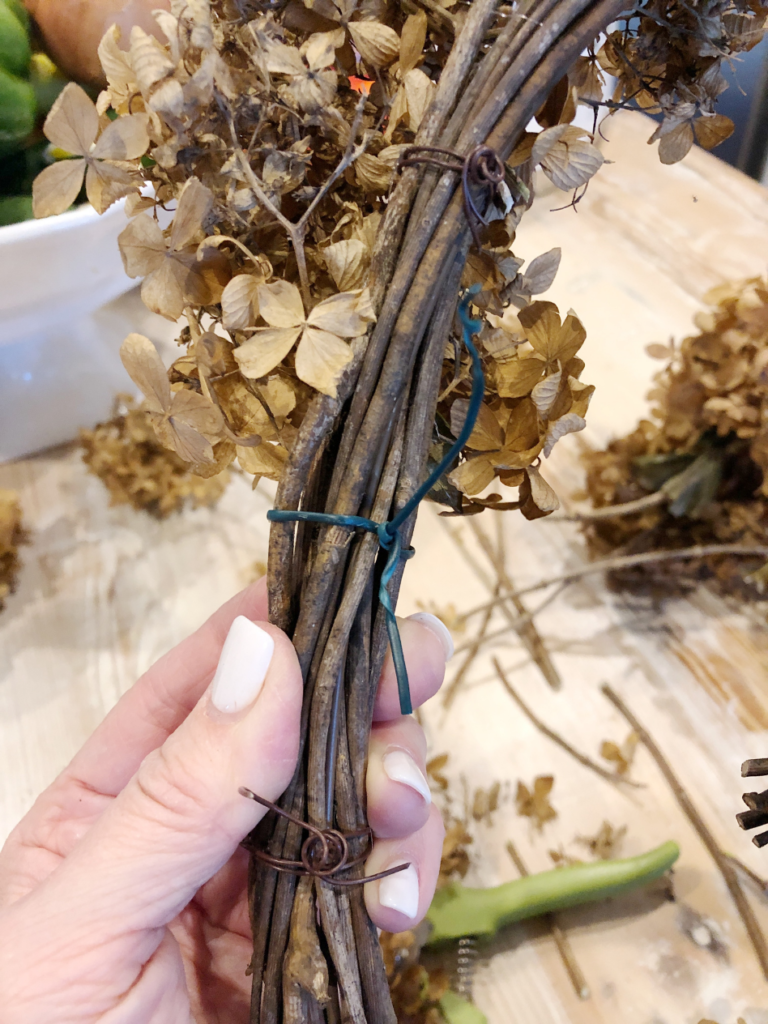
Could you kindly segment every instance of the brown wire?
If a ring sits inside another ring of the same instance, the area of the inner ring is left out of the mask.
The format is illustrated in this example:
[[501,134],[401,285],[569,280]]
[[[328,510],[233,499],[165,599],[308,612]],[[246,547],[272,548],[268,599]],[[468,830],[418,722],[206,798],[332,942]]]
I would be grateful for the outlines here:
[[410,864],[402,864],[381,872],[358,879],[342,879],[334,877],[338,873],[362,863],[367,856],[367,851],[350,860],[349,840],[367,838],[372,839],[373,832],[369,827],[353,832],[344,832],[334,829],[322,830],[300,819],[245,787],[239,787],[239,794],[256,802],[290,821],[311,834],[303,841],[299,861],[276,857],[257,847],[247,846],[253,855],[276,870],[297,875],[312,877],[335,885],[348,886],[364,884],[381,879],[406,869]]
[[498,154],[493,148],[482,144],[477,146],[465,157],[449,149],[423,145],[410,146],[403,150],[398,163],[398,169],[419,164],[429,164],[443,169],[461,173],[464,209],[477,249],[482,247],[477,224],[487,225],[487,221],[478,208],[473,197],[471,186],[488,188],[491,198],[497,198],[500,184],[505,180],[505,166]]

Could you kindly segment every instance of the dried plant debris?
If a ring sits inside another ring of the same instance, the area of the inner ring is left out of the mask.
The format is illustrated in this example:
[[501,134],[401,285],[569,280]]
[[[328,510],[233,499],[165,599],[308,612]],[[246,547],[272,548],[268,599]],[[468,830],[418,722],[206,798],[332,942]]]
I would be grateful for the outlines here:
[[128,504],[137,510],[144,510],[159,518],[164,518],[189,504],[195,507],[213,505],[219,500],[229,482],[228,474],[207,475],[211,466],[205,463],[194,467],[159,442],[156,432],[157,413],[142,406],[137,407],[129,396],[119,396],[113,418],[89,430],[81,430],[80,439],[84,461],[92,473],[100,478],[109,491],[112,505]]
[[444,1017],[438,1006],[440,1000],[450,986],[450,979],[447,972],[439,968],[429,970],[419,962],[423,940],[423,929],[398,933],[381,933],[380,940],[393,1003],[399,1024],[444,1024]]
[[[599,557],[620,548],[622,554],[682,548],[700,544],[735,543],[748,547],[768,545],[768,429],[766,418],[768,399],[765,370],[768,365],[768,282],[757,277],[738,284],[719,286],[706,296],[711,309],[696,315],[697,332],[676,345],[650,347],[650,355],[666,360],[649,395],[652,405],[649,418],[641,421],[632,433],[611,443],[604,451],[586,452],[587,490],[597,510],[658,494],[660,501],[635,513],[585,521],[584,527],[592,553]],[[613,585],[643,590],[681,591],[706,580],[723,591],[754,597],[766,577],[760,560],[715,555],[707,558],[639,567],[610,574]]]
[[449,760],[449,755],[445,753],[444,754],[436,755],[427,761],[426,768],[428,779],[436,785],[441,791],[447,791],[449,786],[448,778],[442,773]]
[[[606,820],[593,836],[586,836],[576,835],[571,843],[586,850],[589,856],[594,859],[605,860],[613,859],[620,856],[622,844],[627,831],[627,826],[616,827]],[[583,859],[566,851],[562,843],[557,849],[552,849],[548,851],[550,858],[557,867],[571,866],[575,864],[583,863]]]
[[575,842],[585,848],[593,858],[604,860],[616,858],[620,855],[621,846],[627,831],[627,826],[616,827],[606,820],[602,824],[594,836],[577,836]]
[[[94,103],[76,83],[66,86],[46,119],[45,134],[67,156],[40,174],[33,190],[36,216],[65,211],[82,188],[100,213],[123,197],[130,220],[119,241],[127,274],[141,278],[145,305],[171,320],[188,319],[178,340],[187,348],[162,385],[149,341],[131,336],[124,352],[127,370],[145,393],[154,428],[163,444],[186,461],[222,472],[234,459],[252,476],[279,479],[310,397],[317,392],[331,396],[376,317],[368,289],[374,244],[404,149],[415,141],[467,5],[460,1],[450,18],[414,8],[329,0],[281,5],[272,11],[230,0],[172,0],[169,11],[156,12],[160,39],[135,26],[128,40],[113,25],[99,47],[108,85]],[[720,63],[759,42],[768,8],[756,0],[709,3],[703,13],[686,4],[649,1],[610,34],[597,53],[590,52],[560,81],[537,115],[540,133],[526,133],[512,156],[482,229],[483,250],[471,254],[462,284],[480,284],[478,307],[484,315],[481,347],[488,388],[480,419],[452,475],[431,495],[458,515],[511,506],[533,519],[557,509],[557,499],[539,466],[559,438],[582,428],[593,387],[581,382],[584,329],[576,316],[536,298],[552,284],[561,253],[556,248],[524,264],[511,250],[520,216],[532,201],[532,168],[539,165],[558,189],[582,189],[605,160],[591,133],[571,124],[580,104],[601,105],[605,73],[618,79],[612,107],[633,103],[665,114],[657,133],[662,161],[679,160],[694,139],[709,147],[726,136],[731,126],[712,107],[723,86]],[[469,364],[457,347],[447,355],[431,458],[439,460],[464,422],[469,392]],[[479,495],[493,482],[520,490],[514,500]],[[502,5],[489,38],[498,32],[510,12]]]
[[542,831],[544,825],[557,817],[557,813],[550,801],[550,797],[555,781],[553,776],[538,776],[534,780],[530,789],[522,781],[518,781],[515,799],[518,815],[530,818],[537,831]]
[[449,819],[445,824],[446,829],[437,887],[441,888],[452,880],[465,877],[471,864],[468,848],[473,842],[473,838],[467,829],[467,823],[458,819]]
[[[125,367],[145,396],[149,417],[161,443],[187,462],[222,472],[235,458],[248,474],[279,480],[309,400],[316,391],[331,396],[376,317],[368,288],[373,247],[404,146],[413,143],[453,40],[444,23],[421,11],[327,2],[247,15],[231,0],[173,0],[170,12],[157,12],[163,42],[135,27],[126,41],[113,26],[99,49],[108,84],[95,103],[74,83],[62,92],[45,125],[46,135],[71,157],[47,169],[36,181],[35,204],[39,217],[65,210],[83,184],[99,212],[123,196],[130,221],[119,240],[127,274],[143,278],[142,295],[148,308],[170,319],[187,318],[178,340],[187,349],[167,373],[148,339],[132,334],[122,348]],[[516,224],[530,201],[530,168],[539,161],[560,187],[570,190],[597,170],[603,159],[589,134],[566,123],[576,114],[575,92],[515,171],[509,167],[498,207],[488,211],[482,249],[469,260],[463,284],[481,284],[478,307],[485,315],[481,347],[489,389],[480,421],[442,494],[433,494],[457,512],[478,511],[488,502],[476,497],[492,480],[521,489],[516,503],[530,519],[556,509],[557,500],[538,467],[559,437],[582,428],[592,388],[580,383],[583,328],[573,313],[562,319],[553,303],[531,300],[550,286],[559,262],[559,249],[524,264],[512,252]],[[446,357],[443,394],[435,430],[434,458],[452,442],[466,415],[469,364],[450,350]]]
[[22,525],[22,513],[17,494],[13,491],[0,489],[0,612],[4,609],[7,597],[15,591],[18,581],[18,575],[21,565],[19,550],[21,545],[28,542],[28,535]]
[[616,773],[623,777],[629,775],[634,759],[639,740],[636,733],[630,732],[622,745],[609,740],[603,741],[600,748],[600,756],[614,765]]
[[474,791],[471,807],[471,815],[474,821],[479,822],[483,821],[487,824],[492,824],[492,814],[499,808],[501,789],[501,783],[497,780],[488,789],[478,788]]

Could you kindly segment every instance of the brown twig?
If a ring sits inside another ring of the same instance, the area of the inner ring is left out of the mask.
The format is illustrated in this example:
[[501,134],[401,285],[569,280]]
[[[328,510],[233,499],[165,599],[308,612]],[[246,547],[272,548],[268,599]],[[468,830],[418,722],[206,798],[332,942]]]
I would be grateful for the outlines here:
[[735,543],[723,544],[698,545],[681,549],[656,551],[597,560],[574,569],[551,577],[545,578],[525,587],[505,592],[493,600],[474,607],[462,615],[463,620],[483,612],[490,606],[497,606],[553,585],[571,583],[585,576],[648,564],[677,560],[691,559],[723,555],[733,555],[741,557],[755,557],[768,558],[768,546],[746,546]]
[[628,502],[571,513],[545,517],[542,521],[547,522],[588,522],[634,514],[663,504],[669,500],[669,496],[662,491],[657,491]]
[[[530,621],[520,628],[520,637],[547,682],[554,690],[562,689],[562,681],[534,622]],[[501,555],[496,564],[499,589],[506,588],[511,590],[514,586],[506,568],[506,560],[503,555],[503,537],[501,520],[497,518],[499,530],[499,544]],[[494,565],[493,550],[488,538],[479,522],[473,517],[468,520],[469,528],[474,534],[491,565]],[[519,597],[510,597],[518,618],[527,615],[527,609]],[[511,618],[507,610],[506,614],[511,624],[518,620]]]
[[[562,593],[565,585],[561,585],[543,600],[537,607],[516,619],[506,626],[485,635],[479,640],[481,646],[506,636],[511,632],[520,632],[527,624],[532,621]],[[454,654],[459,654],[469,649],[473,642],[468,642],[456,647]]]
[[768,948],[765,937],[752,909],[741,887],[732,859],[721,849],[714,836],[674,773],[669,763],[648,731],[644,728],[624,702],[607,683],[601,686],[602,692],[635,732],[653,758],[671,789],[681,809],[707,849],[721,874],[743,923],[764,976],[768,981]]
[[[583,1000],[589,999],[591,994],[587,981],[577,961],[569,940],[565,932],[559,924],[556,915],[552,912],[549,912],[541,916],[551,934],[569,978],[578,997]],[[526,877],[530,874],[512,841],[508,841],[506,845],[507,850],[521,877]]]
[[[487,536],[481,531],[477,538],[483,537],[486,553],[492,566],[497,570],[497,584],[493,582],[490,576],[478,563],[468,550],[459,531],[449,525],[448,520],[440,519],[448,534],[469,567],[490,592],[494,593],[498,586],[509,586],[509,578],[500,564],[500,559],[495,558]],[[541,670],[549,683],[552,677],[546,669],[548,662],[540,660],[541,650],[546,654],[546,650],[535,626],[533,618],[521,603],[515,606],[520,614],[516,615],[502,604],[502,610],[509,623],[509,628],[518,632],[530,655]],[[454,689],[452,693],[444,698],[444,707],[449,707],[458,691]],[[478,646],[499,634],[488,634],[478,638]],[[486,604],[491,610],[501,604],[499,597]],[[468,645],[463,645],[458,651],[469,650],[475,641],[471,641]],[[553,665],[551,669],[558,682],[559,678]],[[499,570],[505,573],[503,578],[498,576]],[[462,619],[468,618],[466,613]]]
[[311,215],[339,177],[365,151],[367,144],[366,140],[359,146],[355,145],[356,136],[362,120],[366,98],[363,93],[358,101],[345,152],[334,170],[319,189],[297,223],[286,218],[270,198],[256,175],[246,154],[240,145],[232,112],[227,109],[227,118],[235,154],[250,188],[259,203],[284,229],[292,244],[297,264],[304,303],[308,308],[311,298],[304,242]]
[[725,854],[737,870],[741,872],[760,892],[764,897],[768,897],[768,881],[761,877],[738,858],[732,854]]
[[617,785],[623,784],[642,789],[642,784],[624,777],[615,772],[611,772],[575,748],[566,740],[545,724],[522,699],[512,685],[498,660],[494,656],[493,665],[500,680],[511,697],[526,716],[539,731],[585,767],[591,770],[607,781]]

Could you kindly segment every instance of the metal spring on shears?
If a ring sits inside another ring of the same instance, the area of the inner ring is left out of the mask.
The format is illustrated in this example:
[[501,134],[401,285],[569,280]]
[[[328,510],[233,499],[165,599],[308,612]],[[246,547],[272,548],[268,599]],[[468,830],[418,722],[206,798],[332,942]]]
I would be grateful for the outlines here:
[[472,1001],[474,978],[479,954],[476,939],[472,937],[461,937],[458,942],[457,965],[456,973],[457,977],[456,988],[457,994],[468,1001]]

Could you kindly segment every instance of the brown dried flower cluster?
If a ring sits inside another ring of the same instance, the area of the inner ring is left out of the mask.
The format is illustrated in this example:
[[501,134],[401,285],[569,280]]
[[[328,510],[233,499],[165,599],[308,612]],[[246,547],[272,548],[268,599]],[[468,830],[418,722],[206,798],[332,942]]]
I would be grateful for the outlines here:
[[[605,451],[586,453],[588,491],[597,509],[656,494],[664,500],[637,513],[587,522],[587,535],[594,550],[601,553],[619,547],[629,552],[703,544],[737,542],[748,545],[768,543],[768,336],[768,283],[760,279],[718,287],[706,296],[713,309],[696,315],[698,333],[684,339],[680,346],[649,345],[649,355],[667,360],[650,393],[651,419],[642,420],[632,434],[611,443]],[[741,580],[745,562],[719,558],[710,563],[690,567],[692,580],[715,574],[728,587]],[[675,568],[654,567],[654,572],[673,585],[691,582]],[[637,579],[637,569],[627,579]]]
[[[334,395],[341,375],[376,317],[367,288],[372,249],[401,153],[414,140],[452,43],[445,19],[389,8],[377,0],[290,4],[278,13],[244,15],[234,0],[174,0],[170,12],[157,14],[165,45],[136,27],[125,50],[114,27],[99,49],[109,85],[94,104],[76,84],[65,88],[45,124],[49,139],[74,157],[49,167],[35,182],[36,213],[41,217],[65,210],[85,182],[88,197],[100,212],[123,196],[130,221],[119,241],[127,273],[141,279],[146,306],[169,319],[186,318],[179,340],[187,349],[167,374],[150,340],[131,334],[122,351],[127,371],[143,393],[151,422],[161,442],[190,464],[224,470],[236,457],[245,472],[278,480],[312,393]],[[604,161],[588,134],[564,122],[576,112],[575,102],[559,113],[560,123],[542,132],[516,174],[509,168],[483,231],[485,249],[471,260],[464,283],[482,283],[479,307],[487,312],[482,340],[489,395],[480,422],[443,498],[458,511],[478,511],[484,504],[462,496],[480,493],[493,479],[522,489],[519,503],[531,517],[552,511],[558,502],[536,467],[560,435],[582,428],[591,389],[578,381],[583,364],[575,357],[585,332],[573,314],[562,323],[554,305],[530,300],[550,285],[560,258],[557,250],[533,261],[524,274],[511,249],[516,224],[531,195],[525,183],[535,162],[564,190],[583,185]],[[445,387],[436,434],[436,452],[455,437],[466,411],[467,367],[452,356],[446,360]],[[510,301],[523,308],[517,317],[508,308]]]
[[664,116],[648,142],[659,141],[659,156],[663,164],[671,164],[681,160],[695,142],[706,149],[712,149],[732,134],[734,126],[730,118],[715,112],[716,99],[727,87],[721,65],[757,45],[763,37],[768,5],[757,0],[672,0],[648,0],[628,12],[620,26],[610,33],[597,55],[581,57],[574,76],[582,103],[602,101],[602,71],[618,79],[612,100],[620,106],[631,100],[647,112]]
[[[137,510],[144,510],[159,518],[164,518],[190,504],[194,507],[213,505],[219,498],[228,484],[228,473],[208,477],[194,473],[192,467],[173,451],[159,443],[151,412],[137,407],[129,396],[118,396],[116,412],[110,420],[80,434],[84,461],[91,471],[103,481],[110,494],[112,505],[128,504]],[[199,467],[204,474],[209,471],[209,465]]]
[[[335,394],[341,376],[376,317],[367,286],[373,245],[403,150],[413,142],[466,9],[461,3],[450,16],[384,4],[384,0],[296,0],[271,13],[235,0],[173,0],[170,11],[156,14],[166,44],[136,27],[125,42],[113,26],[99,48],[108,86],[95,103],[74,83],[63,90],[45,125],[50,141],[73,155],[43,171],[35,185],[35,213],[43,217],[67,209],[83,185],[99,212],[123,196],[130,222],[119,240],[126,271],[142,281],[146,306],[165,317],[187,319],[179,340],[187,349],[167,378],[151,342],[132,334],[123,351],[126,368],[143,393],[160,441],[187,462],[225,469],[236,457],[245,472],[278,480],[311,393]],[[658,130],[663,161],[679,159],[695,138],[712,146],[728,133],[711,106],[722,87],[721,60],[758,42],[766,12],[757,2],[658,3],[653,0],[564,77],[537,115],[542,131],[526,133],[512,157],[482,229],[484,249],[470,257],[463,283],[482,285],[478,304],[485,314],[482,344],[488,391],[480,420],[450,481],[432,496],[462,513],[517,506],[531,519],[555,510],[558,500],[537,468],[559,437],[582,428],[592,388],[580,382],[583,327],[572,312],[563,321],[552,303],[531,300],[550,286],[560,260],[557,249],[534,260],[524,273],[511,248],[520,214],[531,201],[530,174],[536,165],[562,190],[584,187],[605,159],[588,132],[571,124],[579,103],[602,103],[603,70],[618,77],[617,102],[631,99],[666,114]],[[446,363],[433,457],[446,451],[467,413],[469,364],[451,355]],[[520,489],[518,502],[476,498],[493,481]],[[498,24],[515,14],[501,6]]]
[[0,612],[5,606],[5,600],[15,590],[20,566],[19,547],[27,541],[26,531],[22,528],[22,515],[17,493],[9,490],[0,490]]

